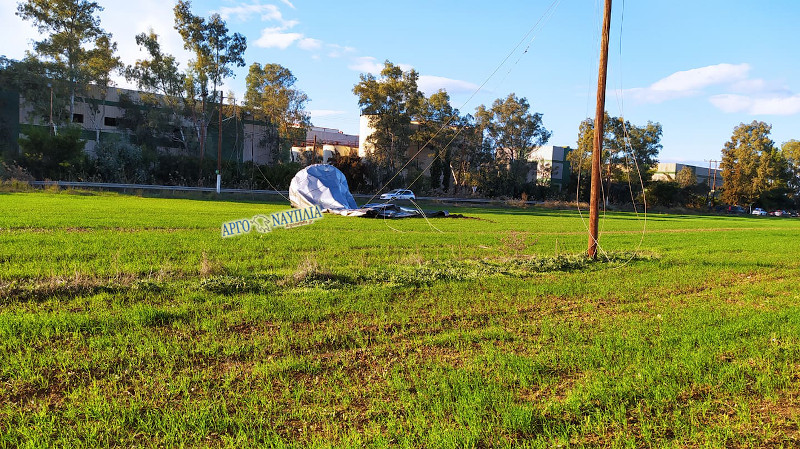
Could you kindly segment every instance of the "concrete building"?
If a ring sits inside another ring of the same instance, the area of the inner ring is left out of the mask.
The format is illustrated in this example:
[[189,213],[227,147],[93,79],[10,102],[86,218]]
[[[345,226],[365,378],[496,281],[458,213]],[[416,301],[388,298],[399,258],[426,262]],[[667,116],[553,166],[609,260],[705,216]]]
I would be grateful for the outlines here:
[[570,168],[567,156],[572,149],[568,147],[549,145],[544,145],[529,153],[528,160],[536,163],[535,176],[535,180],[540,183],[545,183],[549,182],[551,186],[558,189],[559,191],[566,187],[570,180]]
[[304,141],[292,146],[291,153],[291,157],[292,161],[300,161],[311,156],[325,163],[334,155],[344,156],[348,156],[352,154],[359,154],[359,136],[346,134],[337,129],[311,126],[306,132],[306,136]]
[[706,167],[677,163],[658,163],[657,167],[652,179],[660,181],[675,181],[679,172],[688,167],[696,177],[698,184],[706,184],[712,191],[720,189],[723,184],[722,171],[716,168]]
[[[71,123],[82,127],[81,138],[86,141],[84,149],[89,155],[95,155],[97,144],[112,135],[125,135],[132,132],[122,126],[123,119],[126,115],[126,107],[142,111],[150,110],[163,99],[159,96],[122,88],[109,88],[105,98],[96,86],[90,86],[89,95],[76,98]],[[276,133],[275,127],[261,120],[255,120],[235,104],[225,104],[223,108],[221,150],[223,160],[242,162],[253,161],[259,164],[273,163]],[[1,96],[3,106],[0,117],[13,136],[22,136],[29,127],[48,127],[48,120],[32,113],[32,108],[19,93],[3,91]],[[158,150],[168,153],[199,157],[198,147],[199,131],[188,117],[180,120],[173,131],[174,136],[163,136]],[[209,120],[205,135],[205,158],[216,160],[218,152],[219,134],[220,128],[215,104],[207,104]],[[194,142],[187,150],[186,141]],[[10,138],[16,149],[16,138]]]

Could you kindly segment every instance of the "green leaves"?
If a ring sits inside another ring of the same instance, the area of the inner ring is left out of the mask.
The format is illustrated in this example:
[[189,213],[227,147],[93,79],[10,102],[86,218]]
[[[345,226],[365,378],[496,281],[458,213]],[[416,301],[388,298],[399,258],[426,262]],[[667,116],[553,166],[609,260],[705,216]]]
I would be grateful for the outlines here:
[[731,140],[726,143],[722,151],[721,167],[723,171],[722,175],[724,180],[723,187],[722,200],[728,204],[749,205],[759,201],[763,206],[778,207],[786,207],[783,203],[788,202],[784,196],[790,176],[787,161],[769,137],[771,126],[764,122],[754,121],[749,124],[742,123],[734,129]]
[[190,69],[195,75],[200,85],[202,94],[208,94],[208,82],[213,83],[215,89],[226,78],[233,76],[232,66],[241,67],[245,65],[243,55],[247,47],[246,38],[238,33],[228,34],[228,29],[225,23],[218,14],[214,14],[207,20],[192,14],[191,9],[191,2],[187,0],[179,0],[174,7],[175,21],[175,27],[183,39],[184,43],[184,48],[193,52],[195,56],[194,60],[190,61]]
[[353,88],[353,92],[359,99],[362,114],[370,117],[370,125],[375,130],[367,139],[367,143],[373,147],[371,157],[381,166],[387,168],[393,175],[405,161],[405,155],[411,143],[412,134],[411,121],[421,113],[424,102],[424,97],[417,87],[418,73],[413,69],[405,72],[398,66],[386,61],[379,79],[371,74],[364,74],[360,76],[361,81]]
[[495,150],[498,159],[511,161],[522,161],[526,160],[531,151],[549,141],[551,134],[543,125],[541,113],[530,113],[530,105],[525,97],[519,98],[512,92],[504,99],[496,99],[489,110],[483,104],[477,108],[476,113],[478,124],[485,132],[485,137]]
[[[662,148],[660,141],[662,134],[662,127],[660,123],[648,121],[645,126],[638,126],[633,124],[621,117],[611,117],[606,112],[604,122],[604,130],[602,164],[607,167],[607,175],[613,180],[619,182],[627,182],[631,176],[637,184],[640,173],[645,182],[649,180],[650,176],[649,169],[657,165],[657,158]],[[590,155],[593,149],[594,129],[594,119],[587,119],[580,123],[578,138],[578,149],[567,156],[573,171],[583,170],[588,171],[590,166]]]

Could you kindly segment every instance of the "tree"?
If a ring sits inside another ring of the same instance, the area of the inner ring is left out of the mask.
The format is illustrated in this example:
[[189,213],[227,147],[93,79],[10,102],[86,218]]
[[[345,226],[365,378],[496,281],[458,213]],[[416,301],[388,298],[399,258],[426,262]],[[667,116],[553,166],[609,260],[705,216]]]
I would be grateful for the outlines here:
[[136,43],[147,51],[150,59],[138,59],[133,66],[128,66],[125,70],[126,79],[136,82],[139,89],[145,92],[161,95],[168,98],[181,98],[184,94],[185,75],[180,71],[179,64],[174,56],[163,53],[156,33],[151,28],[148,33],[141,33],[135,36]]
[[283,141],[291,146],[291,142],[299,138],[304,138],[306,129],[311,125],[309,115],[304,108],[309,100],[306,94],[295,87],[296,79],[290,70],[278,64],[265,64],[253,63],[250,67],[246,80],[245,107],[252,113],[255,118],[266,120],[275,126],[279,131],[275,154],[273,154],[273,160],[280,159],[280,154],[286,154],[290,148],[283,148],[287,145],[281,145],[281,135],[285,140]]
[[[51,114],[53,117],[53,130],[56,131],[55,124],[67,121],[69,90],[67,83],[50,77],[52,63],[44,62],[30,55],[24,59],[20,61],[0,57],[0,85],[3,90],[15,92],[25,99],[27,115],[27,119],[34,122],[49,123]],[[19,101],[18,97],[15,101]]]
[[521,185],[527,182],[528,162],[531,152],[548,142],[551,134],[543,125],[541,113],[530,113],[530,105],[525,97],[519,98],[513,92],[504,99],[498,99],[494,101],[491,108],[487,109],[483,104],[476,109],[476,117],[478,126],[482,132],[486,144],[491,150],[495,157],[496,161],[507,164],[510,177],[500,176],[504,183],[510,182],[516,185],[507,193],[517,195]]
[[[34,51],[40,56],[53,63],[53,71],[58,73],[59,77],[68,82],[70,93],[69,118],[72,117],[77,89],[90,81],[97,81],[98,71],[93,72],[92,65],[97,66],[92,60],[101,57],[105,57],[116,48],[110,41],[111,36],[100,27],[100,21],[96,14],[104,9],[97,2],[82,0],[28,0],[18,5],[16,14],[24,20],[31,20],[45,39],[34,42]],[[92,45],[97,47],[94,51]]]
[[727,203],[738,205],[751,205],[762,198],[771,203],[775,201],[776,193],[785,192],[788,187],[788,165],[770,138],[771,126],[764,122],[754,121],[749,124],[741,124],[735,128],[730,141],[726,142],[722,152],[721,164],[723,180],[722,200]]
[[361,191],[364,186],[365,188],[367,173],[367,168],[361,157],[356,154],[352,154],[345,156],[335,154],[329,159],[328,163],[339,169],[344,175],[347,181],[350,190],[356,192]]
[[[96,134],[96,142],[100,141],[100,130],[104,120],[108,89],[114,83],[111,79],[111,73],[117,71],[121,72],[124,66],[119,57],[115,56],[118,45],[110,40],[110,35],[103,35],[97,39],[95,48],[87,52],[87,57],[86,70],[90,80],[95,82],[101,97],[101,104],[97,104],[89,103],[96,113],[91,115]],[[103,112],[98,115],[97,112]]]
[[412,141],[411,120],[419,115],[424,103],[424,97],[417,87],[418,73],[414,70],[404,71],[398,66],[386,61],[378,79],[373,74],[360,74],[360,81],[353,89],[353,93],[358,97],[361,114],[369,117],[369,124],[375,130],[368,137],[366,143],[373,148],[368,155],[384,172],[390,176],[396,173],[405,162],[407,151]]
[[[606,111],[604,122],[603,150],[601,156],[601,170],[604,183],[604,192],[608,201],[630,201],[631,196],[638,194],[643,185],[650,181],[653,169],[657,164],[657,158],[662,146],[660,142],[662,127],[660,123],[648,121],[645,126],[636,126],[620,117],[611,117]],[[570,152],[567,156],[574,179],[580,179],[581,185],[580,192],[587,192],[590,175],[591,154],[593,149],[594,129],[594,119],[587,118],[580,123],[576,149]],[[583,186],[584,181],[587,185]]]
[[145,111],[138,108],[125,108],[124,126],[134,131],[140,144],[152,138],[180,144],[183,150],[189,150],[189,135],[185,131],[182,110],[185,100],[185,85],[186,75],[180,70],[179,65],[174,56],[162,52],[157,35],[151,30],[147,33],[140,33],[135,37],[136,43],[147,51],[149,58],[139,59],[131,66],[126,67],[125,74],[128,81],[134,81],[144,94],[140,96],[141,102],[149,106]]
[[[175,27],[184,41],[184,48],[194,53],[194,58],[189,63],[189,73],[185,80],[185,87],[187,98],[192,104],[193,117],[200,144],[201,161],[205,153],[205,140],[209,118],[206,113],[206,102],[216,96],[217,87],[226,79],[234,75],[232,66],[245,67],[243,55],[247,47],[246,38],[238,33],[229,35],[227,26],[219,14],[214,14],[207,20],[191,13],[191,0],[179,0],[174,7]],[[199,96],[200,109],[198,112],[196,103]],[[209,82],[213,90],[209,91]],[[222,105],[221,97],[218,104]]]
[[[642,176],[642,181],[647,182],[651,176],[650,171],[657,163],[657,158],[662,148],[660,141],[662,133],[661,123],[648,121],[645,126],[636,126],[620,117],[611,117],[606,111],[604,122],[603,151],[601,157],[601,162],[606,182],[630,182],[634,185],[639,185],[638,176]],[[578,144],[577,149],[573,151],[567,156],[572,170],[576,173],[580,170],[586,172],[590,170],[591,154],[593,149],[594,129],[594,120],[587,118],[579,125]]]
[[27,135],[18,141],[22,152],[22,162],[26,169],[37,179],[68,179],[69,175],[75,173],[85,161],[83,150],[85,143],[80,137],[81,130],[77,127],[71,126],[65,128],[56,135],[52,135],[44,128],[34,127],[27,131]]
[[441,189],[448,191],[451,175],[451,167],[452,151],[460,134],[462,122],[459,111],[451,106],[449,96],[446,91],[441,90],[424,100],[424,104],[418,120],[418,127],[411,139],[421,148],[426,148],[432,160],[429,169],[432,189]]
[[476,121],[472,115],[468,114],[461,119],[459,137],[451,144],[450,159],[450,164],[455,182],[456,191],[465,186],[476,186],[480,167],[492,161],[491,148],[484,142],[482,130],[476,125]]
[[800,141],[792,139],[782,145],[781,149],[781,153],[787,164],[788,174],[788,183],[796,207],[800,207]]
[[497,159],[510,162],[521,161],[526,161],[532,151],[548,142],[552,133],[543,126],[541,113],[529,113],[530,106],[526,98],[517,98],[515,94],[511,93],[504,99],[496,99],[489,110],[483,104],[476,109],[476,117],[480,126],[484,131],[484,137],[495,152]]
[[697,184],[697,177],[693,170],[689,166],[685,166],[676,174],[676,178],[675,180],[681,188],[685,188],[690,187]]

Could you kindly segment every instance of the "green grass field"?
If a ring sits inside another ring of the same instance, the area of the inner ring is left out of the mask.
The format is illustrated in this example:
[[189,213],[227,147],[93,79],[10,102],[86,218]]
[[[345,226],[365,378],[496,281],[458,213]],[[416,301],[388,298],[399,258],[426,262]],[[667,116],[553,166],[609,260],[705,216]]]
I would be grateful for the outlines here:
[[428,447],[797,447],[800,443],[800,219],[649,214],[644,234],[642,217],[627,213],[608,214],[601,223],[601,243],[610,260],[588,264],[578,255],[586,249],[585,225],[578,212],[537,209],[449,208],[474,218],[388,221],[328,216],[312,225],[226,239],[219,237],[222,222],[288,209],[286,204],[147,198],[109,194],[33,192],[0,194],[0,447]]

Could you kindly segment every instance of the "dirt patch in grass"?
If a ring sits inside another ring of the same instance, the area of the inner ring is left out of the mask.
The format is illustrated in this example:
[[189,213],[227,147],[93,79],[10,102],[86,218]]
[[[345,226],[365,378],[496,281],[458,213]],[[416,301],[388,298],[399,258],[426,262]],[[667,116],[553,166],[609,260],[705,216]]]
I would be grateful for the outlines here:
[[49,409],[61,407],[64,401],[66,387],[60,383],[55,383],[51,381],[47,387],[37,387],[31,384],[27,383],[16,389],[12,389],[8,395],[0,395],[0,398],[6,397],[1,402],[8,404],[15,404],[24,409],[37,409],[44,406]]
[[137,279],[134,275],[120,275],[106,278],[77,275],[69,278],[56,277],[47,279],[31,280],[16,280],[0,284],[0,299],[4,302],[31,301],[39,301],[54,297],[73,297],[94,294],[102,292],[117,292],[123,289],[131,287]]

